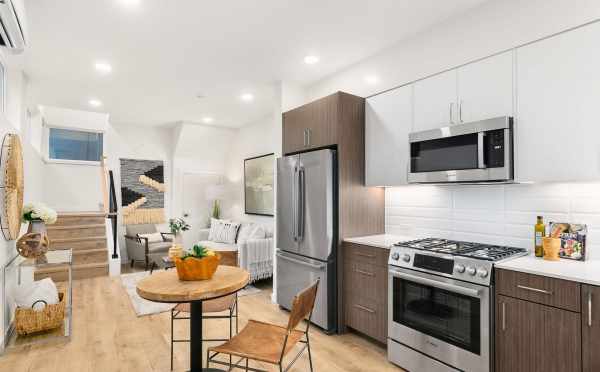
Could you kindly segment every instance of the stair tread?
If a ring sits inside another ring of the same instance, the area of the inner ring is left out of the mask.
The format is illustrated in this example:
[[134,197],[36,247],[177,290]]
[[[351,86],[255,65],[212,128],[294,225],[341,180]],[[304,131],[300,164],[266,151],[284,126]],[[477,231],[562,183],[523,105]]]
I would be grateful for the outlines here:
[[52,230],[65,230],[76,229],[97,228],[104,228],[106,224],[81,224],[79,225],[69,225],[47,226],[47,230],[51,231]]
[[106,213],[98,211],[83,211],[79,212],[57,212],[58,217],[65,217],[69,218],[76,217],[102,217],[106,216]]
[[94,236],[80,237],[60,238],[51,239],[51,243],[73,242],[89,240],[95,240],[106,239],[106,235],[101,235],[99,236]]
[[[108,267],[108,262],[102,262],[100,263],[92,263],[78,264],[74,264],[72,265],[72,269],[73,271],[78,270],[98,268]],[[64,267],[51,267],[49,268],[42,268],[36,269],[35,273],[50,273],[66,271]]]
[[83,249],[75,250],[71,253],[74,255],[79,255],[92,253],[103,252],[107,252],[107,248],[96,248],[92,249]]

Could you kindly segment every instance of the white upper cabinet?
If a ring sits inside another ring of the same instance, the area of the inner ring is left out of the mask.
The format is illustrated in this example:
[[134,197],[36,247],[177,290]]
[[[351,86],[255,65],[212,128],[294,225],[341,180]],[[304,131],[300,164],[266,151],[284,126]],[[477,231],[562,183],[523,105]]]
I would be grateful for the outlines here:
[[596,23],[522,47],[517,50],[517,117],[515,142],[516,170],[517,181],[579,181],[600,179],[600,50],[598,46],[600,38],[600,23]]
[[365,146],[365,167],[366,171],[365,182],[367,186],[394,186],[406,184],[409,154],[408,135],[412,129],[412,99],[413,89],[412,85],[408,85],[366,99]]
[[438,128],[450,125],[457,120],[457,77],[456,70],[451,70],[414,83],[414,131],[420,131]]
[[510,51],[458,68],[458,111],[457,122],[470,122],[502,116],[513,116],[513,52]]

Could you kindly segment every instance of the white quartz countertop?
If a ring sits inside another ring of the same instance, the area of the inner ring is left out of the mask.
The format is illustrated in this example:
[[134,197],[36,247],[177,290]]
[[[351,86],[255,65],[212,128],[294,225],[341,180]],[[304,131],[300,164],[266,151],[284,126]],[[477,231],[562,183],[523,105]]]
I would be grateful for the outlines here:
[[397,242],[413,240],[415,239],[414,237],[397,235],[387,234],[381,234],[377,235],[374,235],[357,237],[347,238],[343,241],[347,242],[366,245],[380,248],[389,249]]
[[562,259],[558,261],[550,261],[535,257],[534,255],[530,255],[511,259],[494,265],[497,268],[539,275],[573,281],[588,284],[600,286],[600,260],[577,261]]

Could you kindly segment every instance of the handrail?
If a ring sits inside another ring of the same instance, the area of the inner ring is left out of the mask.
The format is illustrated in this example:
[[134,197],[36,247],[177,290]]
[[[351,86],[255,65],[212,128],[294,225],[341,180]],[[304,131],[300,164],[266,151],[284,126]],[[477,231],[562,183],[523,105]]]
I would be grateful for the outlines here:
[[103,208],[104,213],[109,213],[109,196],[107,188],[107,175],[108,175],[106,167],[106,156],[103,156],[100,161],[101,165],[100,169],[101,177],[101,186],[103,198],[102,200]]
[[113,172],[112,170],[108,170],[109,183],[109,187],[110,196],[107,204],[109,204],[108,209],[107,218],[111,220],[112,231],[113,239],[113,251],[112,258],[114,259],[118,258],[117,249],[117,225],[118,209],[115,188]]

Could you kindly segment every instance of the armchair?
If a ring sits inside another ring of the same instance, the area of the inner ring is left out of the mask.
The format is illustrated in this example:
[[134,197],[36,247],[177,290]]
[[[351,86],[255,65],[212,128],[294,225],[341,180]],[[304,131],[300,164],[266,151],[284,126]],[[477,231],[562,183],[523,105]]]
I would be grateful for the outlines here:
[[162,240],[152,241],[147,237],[139,236],[146,234],[155,234],[159,233],[155,225],[153,224],[139,224],[135,225],[127,225],[126,230],[125,241],[128,255],[132,268],[137,260],[145,262],[145,267],[148,271],[149,263],[149,255],[159,253],[167,253],[172,244],[172,233],[167,233],[159,232]]

